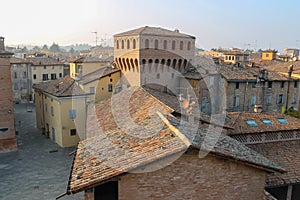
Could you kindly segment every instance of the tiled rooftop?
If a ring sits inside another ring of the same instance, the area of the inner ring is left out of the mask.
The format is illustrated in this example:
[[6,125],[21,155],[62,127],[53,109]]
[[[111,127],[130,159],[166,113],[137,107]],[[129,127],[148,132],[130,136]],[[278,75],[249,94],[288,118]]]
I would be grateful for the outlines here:
[[300,140],[295,141],[286,141],[269,143],[257,144],[252,144],[248,146],[266,157],[270,160],[278,164],[284,168],[288,172],[284,173],[279,173],[275,172],[274,174],[268,174],[266,184],[267,187],[270,187],[291,184],[300,183]]
[[27,61],[24,59],[12,57],[11,59],[10,57],[10,63],[13,64],[20,64],[25,63],[29,63],[31,62]]
[[71,62],[76,63],[99,63],[97,62],[102,63],[110,62],[105,59],[99,58],[97,57],[85,56],[83,57],[77,58]]
[[[299,130],[300,132],[300,119],[295,118],[287,115],[275,112],[273,113],[257,113],[237,112],[229,112],[225,121],[225,124],[234,128],[235,129],[227,130],[228,135],[241,134],[255,133],[272,132],[278,131],[283,132],[281,131]],[[253,120],[256,122],[257,126],[251,126],[246,123],[246,120]],[[287,122],[287,124],[281,124],[278,120],[278,118],[284,118]],[[266,124],[262,122],[263,119],[267,119],[271,120],[271,125]]]
[[46,57],[27,57],[29,58],[25,58],[26,62],[28,62],[33,63],[31,64],[35,66],[54,65],[63,65],[63,61],[62,63],[59,59],[56,58]]
[[[241,67],[236,67],[232,65],[223,65],[218,68],[219,73],[225,78],[225,79],[230,81],[231,80],[235,81],[239,80],[244,81],[252,81],[252,82],[256,81],[256,77],[259,73],[260,68]],[[287,77],[278,73],[272,71],[268,71],[268,76],[269,80],[274,81],[287,81],[288,79]]]
[[84,85],[88,83],[92,82],[113,73],[120,71],[120,70],[116,68],[112,68],[110,65],[109,67],[105,67],[90,73],[85,75],[81,77],[80,78],[78,81],[79,84],[83,84]]
[[62,78],[50,81],[34,84],[33,87],[36,91],[37,90],[53,95],[57,97],[58,97],[79,96],[84,94],[83,90],[78,85],[75,80],[71,78],[68,76]]
[[154,35],[163,36],[178,37],[182,37],[191,38],[195,39],[195,37],[190,35],[184,34],[179,32],[173,31],[158,27],[154,27],[144,26],[146,27],[142,27],[127,31],[122,33],[116,34],[115,33],[114,37],[122,36],[139,35]]
[[[283,169],[244,145],[227,136],[218,134],[208,129],[200,129],[189,124],[180,122],[175,118],[169,115],[168,119],[162,115],[167,115],[173,111],[170,107],[161,102],[142,88],[138,87],[132,87],[117,94],[113,95],[112,99],[105,100],[95,105],[95,115],[93,120],[87,124],[87,135],[92,132],[94,136],[80,142],[74,160],[69,187],[70,192],[75,193],[102,183],[110,179],[169,156],[186,150],[191,147],[213,153],[215,155],[256,167],[262,168],[267,171],[282,171]],[[90,123],[98,123],[98,127]],[[157,114],[158,111],[164,114]]]

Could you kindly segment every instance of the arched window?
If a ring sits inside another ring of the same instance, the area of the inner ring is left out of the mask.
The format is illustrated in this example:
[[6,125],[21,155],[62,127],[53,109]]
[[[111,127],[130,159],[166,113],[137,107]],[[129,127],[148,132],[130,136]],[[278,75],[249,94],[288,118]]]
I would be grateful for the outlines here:
[[183,50],[183,41],[180,41],[180,50]]
[[137,40],[133,39],[133,49],[136,49],[136,41]]
[[127,43],[127,49],[130,49],[130,42],[128,38]]
[[157,58],[155,61],[155,72],[159,71],[158,70],[159,60]]
[[164,71],[165,59],[162,59],[161,62],[161,71],[163,72]]
[[127,69],[125,59],[123,57],[122,62],[122,63],[124,67],[124,71],[128,70]]
[[129,59],[127,57],[126,62],[126,64],[129,71],[130,71],[131,68],[130,67]]
[[148,62],[149,70],[150,74],[152,71],[152,66],[153,60],[151,59],[150,58]]
[[155,47],[153,48],[158,49],[158,40],[156,38],[155,43]]
[[172,44],[172,50],[175,50],[176,43],[173,39]]
[[186,68],[187,66],[187,61],[188,60],[184,59],[183,67]]
[[145,48],[148,49],[149,47],[149,40],[147,38],[145,41]]
[[138,65],[138,61],[139,60],[135,59],[135,64],[136,68]]
[[189,41],[187,45],[187,50],[189,51],[191,48],[191,43]]
[[178,71],[179,71],[183,70],[181,68],[182,63],[182,59],[179,59],[178,62]]
[[164,40],[164,50],[168,49],[167,48],[167,40]]
[[117,39],[116,44],[116,48],[119,49],[119,41]]
[[124,49],[124,40],[122,40],[122,43],[121,48]]
[[173,69],[175,69],[177,61],[176,59],[173,59],[173,64],[172,65]]

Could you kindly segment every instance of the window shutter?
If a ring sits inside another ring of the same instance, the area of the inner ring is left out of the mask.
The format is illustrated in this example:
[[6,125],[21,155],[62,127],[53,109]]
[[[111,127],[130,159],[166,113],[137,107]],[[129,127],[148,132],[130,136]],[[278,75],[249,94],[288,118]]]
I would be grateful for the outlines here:
[[279,104],[279,95],[276,95],[276,104]]

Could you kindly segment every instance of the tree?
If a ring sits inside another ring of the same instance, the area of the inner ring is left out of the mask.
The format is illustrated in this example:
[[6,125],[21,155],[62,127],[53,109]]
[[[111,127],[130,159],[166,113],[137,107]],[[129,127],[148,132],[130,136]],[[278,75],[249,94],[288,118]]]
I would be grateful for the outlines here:
[[49,50],[52,52],[60,52],[60,48],[58,44],[56,44],[53,42],[54,43],[50,46]]
[[45,43],[42,48],[42,50],[48,50],[48,47]]
[[72,54],[76,53],[75,52],[74,48],[72,46],[71,49],[68,51]]

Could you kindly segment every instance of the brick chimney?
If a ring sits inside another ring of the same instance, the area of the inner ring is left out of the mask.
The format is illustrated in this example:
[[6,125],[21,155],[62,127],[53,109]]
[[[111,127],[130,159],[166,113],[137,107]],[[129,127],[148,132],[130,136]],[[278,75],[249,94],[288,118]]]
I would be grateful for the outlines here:
[[4,41],[4,37],[0,36],[0,51],[5,51]]

